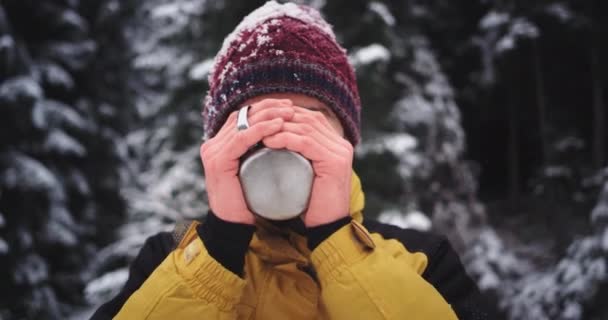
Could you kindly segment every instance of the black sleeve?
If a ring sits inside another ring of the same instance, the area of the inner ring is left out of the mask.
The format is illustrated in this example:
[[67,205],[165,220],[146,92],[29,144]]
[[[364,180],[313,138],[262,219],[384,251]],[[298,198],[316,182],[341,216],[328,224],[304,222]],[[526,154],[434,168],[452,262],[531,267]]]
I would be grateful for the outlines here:
[[146,241],[135,259],[132,263],[129,270],[129,276],[126,283],[116,297],[100,306],[92,316],[90,320],[99,320],[112,319],[120,310],[126,301],[143,283],[148,277],[173,249],[175,245],[171,234],[167,232],[163,232],[150,237]]
[[307,242],[308,248],[312,251],[320,244],[330,236],[344,226],[351,222],[352,218],[348,216],[332,222],[307,229]]
[[244,272],[245,256],[254,233],[257,228],[253,225],[242,224],[225,221],[216,216],[212,211],[209,211],[204,222],[197,227],[197,233],[202,240],[207,250],[212,257],[225,268],[237,275],[242,277]]
[[422,275],[429,283],[433,285],[452,307],[456,314],[460,320],[476,320],[495,319],[495,313],[490,306],[491,305],[480,292],[475,282],[467,274],[460,260],[458,255],[452,247],[447,239],[442,237],[435,250],[429,257],[429,264]]

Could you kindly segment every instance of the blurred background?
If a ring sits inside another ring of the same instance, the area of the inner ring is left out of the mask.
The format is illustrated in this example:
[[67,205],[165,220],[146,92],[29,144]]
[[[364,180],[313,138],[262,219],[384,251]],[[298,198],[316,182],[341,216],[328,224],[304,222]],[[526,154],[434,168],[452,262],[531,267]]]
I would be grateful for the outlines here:
[[[396,225],[447,234],[470,274],[500,312],[501,319],[608,319],[608,109],[608,2],[580,0],[403,0],[397,1],[313,0],[300,1],[321,10],[346,48],[357,73],[363,108],[363,143],[356,149],[355,170],[360,174],[367,201],[366,216]],[[127,267],[149,235],[172,229],[175,220],[199,218],[208,210],[204,179],[198,153],[202,135],[200,111],[213,58],[225,36],[250,12],[265,1],[147,0],[0,0],[0,319],[87,319],[94,308],[114,295],[128,277]]]

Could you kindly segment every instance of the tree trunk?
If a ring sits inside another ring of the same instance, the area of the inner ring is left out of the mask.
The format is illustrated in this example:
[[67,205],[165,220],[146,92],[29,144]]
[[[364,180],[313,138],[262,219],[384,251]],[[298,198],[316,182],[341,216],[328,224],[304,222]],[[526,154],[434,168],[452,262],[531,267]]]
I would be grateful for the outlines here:
[[542,71],[541,57],[538,45],[538,40],[533,40],[532,45],[532,51],[534,62],[536,100],[538,109],[539,138],[541,146],[542,158],[540,162],[545,166],[549,160],[549,154],[547,138],[549,133],[547,125],[548,121],[547,116],[547,112],[544,88],[544,81]]
[[505,60],[502,67],[505,73],[508,93],[507,105],[508,111],[507,119],[508,125],[508,169],[509,197],[511,206],[514,208],[518,205],[520,194],[520,158],[519,151],[520,147],[519,142],[519,105],[521,100],[520,79],[520,69],[512,67],[522,62],[522,55],[516,48],[512,53],[510,58]]
[[508,152],[509,162],[509,193],[512,207],[517,205],[519,198],[519,176],[520,172],[519,161],[519,143],[518,107],[514,98],[509,103],[509,120],[508,118],[509,126],[508,128],[509,132]]
[[600,69],[600,55],[598,47],[595,45],[595,41],[592,40],[591,47],[591,71],[593,95],[593,152],[593,163],[595,168],[598,169],[602,168],[605,164],[605,150],[606,144],[605,131],[605,118],[606,116],[603,98],[603,92]]

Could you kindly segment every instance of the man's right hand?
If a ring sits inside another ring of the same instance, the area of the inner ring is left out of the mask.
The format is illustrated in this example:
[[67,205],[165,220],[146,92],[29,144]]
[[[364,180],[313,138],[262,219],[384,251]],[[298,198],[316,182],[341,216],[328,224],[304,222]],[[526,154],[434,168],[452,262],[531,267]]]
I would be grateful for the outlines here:
[[281,131],[284,121],[291,119],[294,114],[293,103],[287,99],[264,99],[251,105],[248,114],[249,129],[237,131],[236,126],[238,110],[231,113],[222,127],[216,135],[202,144],[200,150],[200,154],[205,173],[206,185],[211,211],[220,219],[230,222],[246,224],[254,224],[255,220],[254,216],[247,206],[242,190],[238,175],[239,167],[239,159],[251,147],[266,137]]

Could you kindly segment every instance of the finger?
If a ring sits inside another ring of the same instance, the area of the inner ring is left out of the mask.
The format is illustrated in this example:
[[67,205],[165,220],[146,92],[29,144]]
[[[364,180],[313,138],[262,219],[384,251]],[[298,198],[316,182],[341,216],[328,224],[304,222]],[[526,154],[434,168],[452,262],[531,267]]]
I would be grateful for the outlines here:
[[252,115],[258,112],[258,111],[273,107],[291,107],[293,106],[293,102],[291,100],[287,99],[264,99],[250,105],[251,106],[249,110],[249,115]]
[[252,104],[251,103],[249,110],[247,114],[249,119],[257,114],[262,111],[267,109],[280,108],[293,108],[293,102],[288,99],[264,99]]
[[277,118],[260,122],[244,130],[236,132],[226,144],[226,155],[231,159],[238,159],[251,147],[266,137],[276,133],[280,131],[284,122],[282,118]]
[[[225,136],[219,137],[215,137],[207,141],[207,143],[211,144],[204,149],[200,150],[209,156],[207,156],[209,159],[214,158],[219,154],[221,154],[221,150],[225,147],[227,142],[230,141],[237,131],[238,130],[234,129],[226,132]],[[203,156],[203,153],[200,154]]]
[[291,120],[295,112],[293,107],[284,105],[275,105],[259,110],[250,113],[248,121],[251,126],[259,122],[267,120],[271,120],[275,118],[282,118],[287,121]]
[[[251,117],[260,111],[266,109],[270,107],[277,107],[281,108],[290,107],[290,109],[293,105],[292,101],[288,99],[264,99],[251,105],[248,111],[248,121],[250,126],[260,121],[255,122],[251,121]],[[230,113],[227,119],[216,135],[216,136],[220,136],[226,132],[234,131],[232,130],[236,125],[239,111],[243,106]],[[264,120],[271,120],[268,117]]]
[[339,156],[343,156],[347,154],[348,150],[338,142],[328,139],[320,132],[310,124],[306,123],[297,123],[288,122],[284,123],[281,131],[294,133],[301,136],[308,136],[312,138],[316,141],[321,145],[329,150],[334,154]]
[[[287,99],[265,99],[251,105],[248,111],[248,122],[250,127],[264,120],[271,120],[275,118],[279,118],[290,119],[293,115],[294,111],[292,107],[293,104],[291,100]],[[236,129],[236,125],[241,107],[235,111],[231,112],[224,124],[214,138],[213,145],[208,148],[207,152],[214,154],[224,147],[225,143],[231,140],[237,131]]]
[[309,136],[301,135],[291,132],[283,131],[263,139],[264,144],[268,147],[275,149],[285,148],[292,151],[299,153],[309,160],[316,161],[326,160],[331,151],[319,144],[316,140]]
[[299,113],[294,115],[290,122],[292,123],[305,124],[307,125],[315,131],[319,132],[326,139],[332,141],[337,141],[338,138],[342,138],[334,131],[330,131],[312,115],[308,114]]
[[350,144],[346,139],[336,132],[334,128],[325,117],[321,112],[315,111],[311,111],[307,109],[300,107],[294,106],[295,111],[296,110],[294,115],[290,122],[301,123],[305,123],[309,124],[324,135],[328,139],[336,142],[343,146],[343,147],[348,148]]
[[230,113],[227,119],[222,126],[215,136],[216,137],[221,137],[224,135],[228,132],[233,131],[236,125],[238,110],[237,110]]
[[201,148],[201,157],[204,153],[207,154],[215,154],[218,148],[221,148],[232,136],[236,131],[236,125],[237,111],[231,113],[226,121],[217,134],[212,138],[205,142]]
[[294,106],[295,113],[301,115],[306,115],[307,119],[310,118],[318,120],[323,126],[325,129],[333,131],[331,132],[335,132],[334,128],[332,126],[329,122],[329,121],[324,114],[320,111],[315,111],[302,107],[298,106]]

